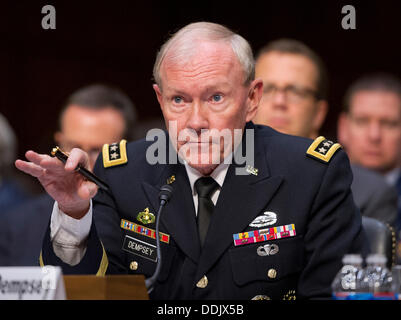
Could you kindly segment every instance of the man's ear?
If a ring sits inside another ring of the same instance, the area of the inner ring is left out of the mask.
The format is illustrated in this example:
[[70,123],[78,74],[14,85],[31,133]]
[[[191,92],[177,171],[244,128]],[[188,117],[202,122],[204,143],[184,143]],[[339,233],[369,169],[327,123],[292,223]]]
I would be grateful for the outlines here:
[[161,90],[157,84],[153,84],[153,88],[156,94],[158,102],[159,102],[161,108],[163,109],[163,102]]
[[257,111],[258,106],[263,93],[263,81],[260,79],[256,79],[251,83],[250,88],[250,90],[248,96],[248,102],[246,120],[247,122],[251,120],[255,115]]

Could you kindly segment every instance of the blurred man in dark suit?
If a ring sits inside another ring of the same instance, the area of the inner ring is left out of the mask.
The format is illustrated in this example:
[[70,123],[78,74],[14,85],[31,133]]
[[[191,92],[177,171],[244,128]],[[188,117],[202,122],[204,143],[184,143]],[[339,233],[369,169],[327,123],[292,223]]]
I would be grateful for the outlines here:
[[344,108],[340,116],[338,128],[340,142],[344,145],[350,157],[350,161],[364,167],[375,171],[383,176],[389,184],[397,188],[398,192],[398,204],[397,229],[400,230],[401,226],[401,132],[401,81],[391,74],[370,74],[362,77],[352,84],[345,95]]
[[[128,97],[118,89],[98,84],[94,84],[80,89],[72,94],[68,99],[59,117],[59,129],[54,136],[55,141],[63,151],[69,152],[74,148],[78,147],[86,151],[89,156],[89,165],[92,170],[97,157],[101,151],[103,144],[118,141],[124,138],[130,139],[132,135],[136,114],[134,106]],[[21,206],[16,207],[0,217],[0,265],[11,265],[15,266],[38,265],[38,259],[41,248],[44,231],[48,225],[54,201],[50,196],[44,194]]]
[[[268,125],[281,132],[294,135],[312,138],[316,138],[320,129],[324,122],[328,108],[327,96],[328,92],[328,78],[327,71],[321,58],[313,51],[303,43],[292,39],[280,39],[270,43],[261,49],[257,57],[256,66],[256,76],[262,78],[264,82],[264,91],[258,111],[254,119],[256,123]],[[378,175],[368,170],[352,165],[354,178],[351,188],[354,195],[354,200],[364,216],[372,217],[394,225],[396,217],[396,192]]]

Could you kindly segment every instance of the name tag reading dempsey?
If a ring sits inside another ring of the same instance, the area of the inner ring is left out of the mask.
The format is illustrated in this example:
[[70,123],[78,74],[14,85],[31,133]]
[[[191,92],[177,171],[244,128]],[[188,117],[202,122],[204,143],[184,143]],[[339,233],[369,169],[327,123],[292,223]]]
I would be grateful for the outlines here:
[[50,266],[46,266],[42,267],[0,267],[0,300],[65,300],[66,296],[64,284],[60,267]]
[[135,238],[126,235],[124,241],[123,246],[123,250],[150,260],[156,262],[157,260],[157,255],[156,246],[153,245]]

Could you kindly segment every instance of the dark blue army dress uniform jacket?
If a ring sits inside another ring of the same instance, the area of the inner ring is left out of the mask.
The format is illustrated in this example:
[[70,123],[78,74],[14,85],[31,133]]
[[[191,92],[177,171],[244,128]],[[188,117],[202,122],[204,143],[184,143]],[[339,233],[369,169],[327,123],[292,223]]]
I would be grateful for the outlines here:
[[[110,192],[99,191],[93,201],[93,220],[85,254],[80,263],[75,266],[66,265],[54,254],[48,231],[45,237],[41,257],[44,264],[60,265],[66,274],[76,273],[111,274],[120,273],[152,275],[156,266],[155,252],[154,219],[159,207],[159,188],[168,182],[174,189],[173,196],[162,212],[160,227],[161,235],[162,269],[150,297],[156,299],[282,299],[331,297],[331,282],[340,268],[343,255],[349,252],[361,252],[367,242],[361,224],[361,217],[354,203],[350,187],[352,176],[345,152],[326,139],[312,140],[281,134],[268,127],[248,123],[246,129],[254,129],[255,161],[249,175],[235,175],[236,164],[230,165],[211,219],[206,239],[202,250],[199,241],[195,211],[191,189],[184,164],[147,164],[146,151],[151,142],[143,140],[131,143],[125,147],[123,143],[113,145],[119,153],[120,164],[108,166],[108,157],[99,158],[94,172],[110,186]],[[318,149],[323,147],[327,152],[322,154]]]

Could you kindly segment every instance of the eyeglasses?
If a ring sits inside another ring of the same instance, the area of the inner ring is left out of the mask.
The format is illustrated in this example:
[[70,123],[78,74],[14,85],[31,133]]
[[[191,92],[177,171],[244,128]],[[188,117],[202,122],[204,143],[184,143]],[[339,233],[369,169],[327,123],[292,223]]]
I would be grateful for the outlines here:
[[307,98],[312,97],[316,99],[318,98],[317,93],[315,90],[303,87],[291,85],[286,86],[282,88],[278,88],[278,87],[272,84],[267,84],[263,90],[265,99],[271,100],[277,92],[283,92],[284,95],[287,101],[295,103],[301,102]]

